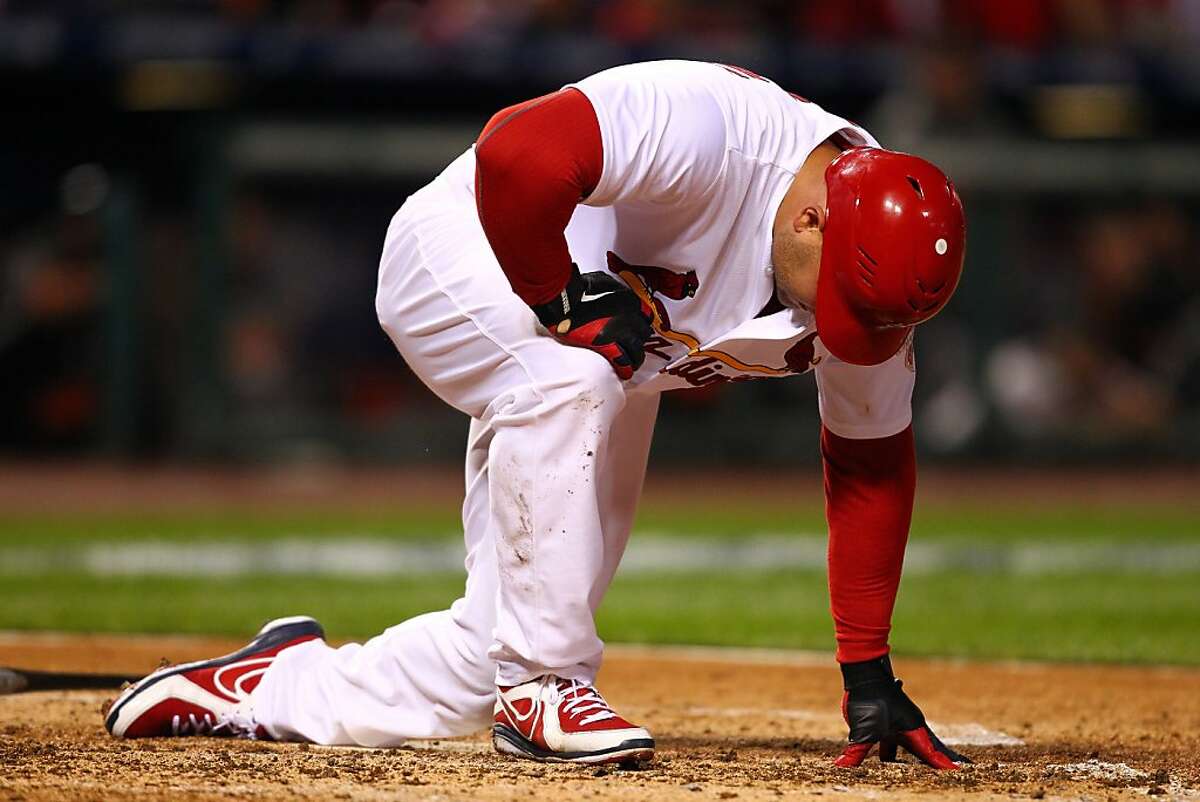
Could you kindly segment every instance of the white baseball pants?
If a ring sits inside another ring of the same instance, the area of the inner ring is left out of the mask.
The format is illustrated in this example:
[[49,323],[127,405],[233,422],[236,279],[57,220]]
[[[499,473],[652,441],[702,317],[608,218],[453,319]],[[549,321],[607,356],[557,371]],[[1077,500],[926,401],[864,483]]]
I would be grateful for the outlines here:
[[[627,543],[645,471],[659,395],[627,391],[604,358],[590,351],[563,346],[539,331],[533,313],[514,293],[494,257],[477,218],[473,195],[473,153],[467,153],[405,203],[389,227],[380,268],[377,308],[382,325],[414,372],[443,400],[470,416],[463,518],[468,576],[464,595],[448,610],[413,617],[365,643],[334,648],[315,641],[282,652],[252,695],[254,718],[277,739],[372,746],[398,745],[407,738],[456,736],[477,731],[491,720],[496,684],[513,685],[548,672],[592,682],[601,662],[603,644],[596,634],[593,615],[612,579]],[[602,247],[604,219],[583,207],[569,230],[573,248]]]

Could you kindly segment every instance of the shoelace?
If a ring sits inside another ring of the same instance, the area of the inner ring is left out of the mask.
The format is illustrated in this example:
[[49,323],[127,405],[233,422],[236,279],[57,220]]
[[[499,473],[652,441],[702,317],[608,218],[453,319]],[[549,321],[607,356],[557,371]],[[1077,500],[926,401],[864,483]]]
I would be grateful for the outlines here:
[[566,713],[573,719],[577,716],[583,716],[578,722],[585,726],[592,723],[618,717],[594,687],[573,679],[571,680],[560,680],[551,687],[551,702],[556,703],[567,697],[571,696],[562,707],[562,711]]
[[252,740],[256,739],[257,728],[251,718],[236,712],[215,716],[207,712],[198,718],[193,712],[185,718],[179,715],[172,716],[172,736],[205,735],[225,735]]

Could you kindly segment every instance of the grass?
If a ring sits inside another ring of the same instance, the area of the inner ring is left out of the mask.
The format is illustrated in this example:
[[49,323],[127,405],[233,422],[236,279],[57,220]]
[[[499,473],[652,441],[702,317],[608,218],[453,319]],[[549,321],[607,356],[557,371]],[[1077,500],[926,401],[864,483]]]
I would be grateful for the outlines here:
[[[897,607],[893,643],[899,654],[1200,664],[1200,575],[1075,574],[1056,576],[939,573],[906,576]],[[463,579],[456,574],[397,578],[275,576],[197,579],[100,577],[58,573],[20,577],[0,573],[0,628],[247,634],[268,617],[306,612],[320,616],[334,638],[366,638],[416,613],[445,607],[459,594]],[[598,618],[602,635],[612,641],[785,647],[832,650],[832,638],[824,574],[810,571],[618,576]],[[178,540],[262,540],[300,536],[377,536],[419,540],[458,536],[457,510],[431,507],[414,509],[179,513],[82,516],[77,513],[0,517],[0,546],[63,548],[90,541]],[[1158,543],[1195,542],[1200,526],[1195,511],[1103,503],[1057,507],[985,509],[971,504],[924,505],[913,524],[913,539],[958,543],[1012,541]],[[723,537],[756,532],[822,532],[825,526],[819,505],[752,507],[727,500],[704,501],[686,510],[668,506],[646,507],[637,529],[664,534]]]
[[[897,609],[893,641],[898,654],[1011,658],[1200,664],[1200,639],[1196,638],[1200,607],[1196,576],[1157,577],[1152,581],[1127,575],[1044,577],[929,575],[905,579]],[[410,579],[311,577],[245,577],[234,579],[105,578],[66,576],[6,579],[0,585],[0,628],[248,634],[267,618],[304,612],[319,617],[333,638],[364,639],[414,614],[447,606],[462,589],[460,576],[439,575]],[[598,617],[602,637],[617,642],[761,646],[832,650],[824,575],[815,571],[760,574],[640,575],[617,579]]]
[[[1195,576],[1143,578],[1124,575],[1013,577],[1006,576],[933,574],[905,578],[895,612],[892,644],[900,654],[1005,658],[1200,664],[1200,644],[1195,636],[1200,622],[1200,597]],[[655,643],[690,643],[832,649],[833,642],[824,574],[808,572],[793,574],[617,579],[600,617],[605,636],[624,641]]]
[[[397,509],[292,511],[276,509],[215,511],[211,512],[88,514],[77,513],[0,514],[0,545],[55,545],[93,541],[170,540],[263,540],[300,536],[369,536],[424,540],[434,537],[459,538],[462,530],[457,509],[451,505]],[[1200,533],[1200,514],[1195,510],[1128,504],[1108,504],[1100,501],[1045,508],[1026,508],[1018,505],[1002,508],[969,504],[927,504],[919,507],[913,520],[912,537],[942,541],[1073,540],[1103,540],[1115,542],[1173,542],[1195,540]],[[822,533],[825,528],[823,508],[817,504],[749,506],[725,499],[691,504],[688,509],[663,505],[648,505],[640,512],[636,529],[666,535],[730,537],[748,533],[777,532]]]

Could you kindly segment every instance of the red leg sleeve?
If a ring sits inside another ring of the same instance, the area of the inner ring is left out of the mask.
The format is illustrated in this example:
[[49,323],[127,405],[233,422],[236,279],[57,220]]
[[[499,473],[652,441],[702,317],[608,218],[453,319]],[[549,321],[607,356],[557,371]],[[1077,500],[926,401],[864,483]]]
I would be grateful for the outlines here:
[[916,468],[913,435],[910,427],[891,437],[858,441],[841,437],[823,428],[821,442],[825,473],[826,511],[829,529],[829,588],[837,642],[837,660],[843,663],[865,661],[887,654],[891,618],[898,588],[911,518],[916,479]]
[[476,199],[479,216],[491,247],[516,293],[531,306],[548,302],[562,290],[570,277],[571,261],[564,232],[577,204],[594,190],[602,173],[603,155],[599,123],[589,100],[579,90],[567,89],[501,110],[488,122],[476,143]]

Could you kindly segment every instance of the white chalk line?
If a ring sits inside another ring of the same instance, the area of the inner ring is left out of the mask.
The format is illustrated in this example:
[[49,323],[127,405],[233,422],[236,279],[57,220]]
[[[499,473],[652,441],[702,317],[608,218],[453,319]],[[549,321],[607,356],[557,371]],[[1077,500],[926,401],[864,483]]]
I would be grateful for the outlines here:
[[[845,729],[839,714],[797,709],[768,709],[695,707],[681,712],[685,715],[709,718],[757,718],[765,720],[794,720],[814,723],[834,733]],[[1003,747],[1024,745],[1023,741],[1000,731],[989,730],[979,723],[945,724],[930,721],[931,725],[944,743],[952,746]],[[474,737],[465,738],[411,739],[404,742],[402,747],[414,750],[465,753],[483,753],[491,750],[490,741],[482,741]],[[314,746],[310,748],[339,751],[373,751],[379,747],[345,746]],[[669,713],[673,711],[657,708],[660,713]]]
[[[836,712],[781,708],[777,709],[753,708],[739,708],[693,707],[684,712],[690,715],[719,718],[755,718],[776,719],[811,722],[842,730],[845,726],[840,714]],[[950,724],[930,720],[929,724],[945,744],[963,746],[1023,746],[1025,741],[1001,731],[988,729],[984,725],[974,722]]]
[[[290,537],[260,541],[203,540],[188,542],[155,539],[132,542],[93,542],[42,547],[34,545],[0,547],[0,576],[24,576],[72,573],[96,576],[170,576],[225,577],[252,575],[307,575],[376,577],[463,573],[463,545],[454,539],[403,541],[348,533],[344,536]],[[956,542],[910,542],[905,561],[906,576],[946,572],[1015,575],[1110,573],[1162,575],[1200,573],[1200,542],[1152,543],[1116,543],[1107,541],[1019,542],[976,542],[966,538]],[[825,570],[827,538],[813,533],[759,533],[740,538],[703,538],[636,532],[622,561],[621,575],[720,572],[762,572],[776,570]]]
[[700,706],[687,708],[683,713],[690,716],[721,718],[761,718],[805,721],[822,723],[841,722],[840,714],[826,712],[797,709],[778,708],[774,709],[735,707],[728,708]]

